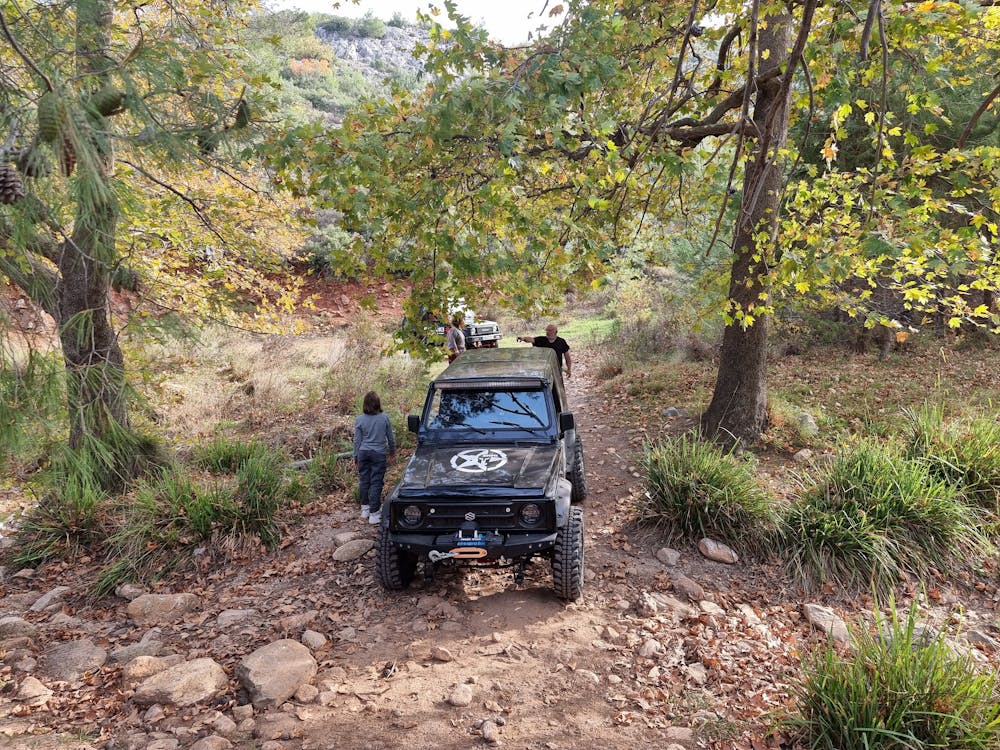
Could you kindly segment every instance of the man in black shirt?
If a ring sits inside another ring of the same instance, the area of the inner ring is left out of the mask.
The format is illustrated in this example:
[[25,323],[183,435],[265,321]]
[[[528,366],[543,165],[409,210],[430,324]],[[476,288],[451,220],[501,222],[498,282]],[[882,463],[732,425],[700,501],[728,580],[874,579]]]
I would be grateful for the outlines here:
[[567,378],[571,377],[571,371],[572,363],[568,343],[562,338],[557,335],[558,331],[557,327],[553,324],[549,324],[545,330],[545,335],[536,337],[522,336],[517,337],[517,341],[529,343],[536,347],[544,347],[553,349],[556,353],[558,362],[561,370],[565,360],[565,375]]

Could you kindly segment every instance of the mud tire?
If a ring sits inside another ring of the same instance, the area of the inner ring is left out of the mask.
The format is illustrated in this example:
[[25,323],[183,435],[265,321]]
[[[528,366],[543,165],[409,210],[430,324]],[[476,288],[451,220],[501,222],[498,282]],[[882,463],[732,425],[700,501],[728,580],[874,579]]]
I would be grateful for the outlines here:
[[584,580],[584,517],[583,508],[571,506],[568,520],[564,527],[558,530],[552,560],[553,587],[557,596],[565,601],[574,601],[582,597]]
[[388,529],[380,525],[377,533],[375,549],[375,561],[376,577],[380,585],[385,589],[391,591],[398,591],[406,589],[413,580],[415,576],[417,564],[417,555],[404,551],[391,541]]

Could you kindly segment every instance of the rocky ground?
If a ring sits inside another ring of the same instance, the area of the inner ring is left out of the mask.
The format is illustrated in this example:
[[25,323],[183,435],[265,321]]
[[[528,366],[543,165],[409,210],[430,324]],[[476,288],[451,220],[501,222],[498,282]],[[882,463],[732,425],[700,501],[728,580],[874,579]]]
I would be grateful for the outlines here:
[[[502,746],[514,748],[743,748],[792,747],[770,726],[790,703],[801,656],[829,636],[843,638],[843,622],[870,617],[868,600],[831,591],[806,595],[775,566],[755,561],[718,562],[685,545],[671,551],[661,536],[635,525],[632,507],[641,488],[636,451],[649,436],[685,428],[684,416],[642,418],[589,378],[586,352],[578,352],[570,393],[585,442],[590,495],[586,503],[587,587],[584,600],[566,605],[552,596],[548,564],[535,562],[522,586],[515,586],[509,571],[444,569],[433,582],[420,580],[402,595],[382,592],[375,583],[371,548],[374,532],[344,497],[319,498],[287,532],[283,548],[220,560],[202,554],[194,570],[169,577],[154,590],[124,587],[114,596],[95,600],[87,594],[97,562],[84,559],[27,570],[0,569],[0,747],[156,750],[243,748],[278,750]],[[942,580],[927,593],[928,617],[962,636],[960,643],[985,665],[997,666],[998,599],[995,587],[954,586]]]

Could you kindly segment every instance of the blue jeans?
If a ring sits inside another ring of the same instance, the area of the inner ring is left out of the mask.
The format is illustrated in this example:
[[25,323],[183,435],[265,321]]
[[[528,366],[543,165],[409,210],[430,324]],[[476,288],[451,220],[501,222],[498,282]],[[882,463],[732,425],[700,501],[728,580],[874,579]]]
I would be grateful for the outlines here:
[[387,458],[385,454],[376,451],[364,450],[359,452],[358,457],[359,485],[359,498],[362,506],[367,505],[371,513],[380,512],[382,494],[387,462]]

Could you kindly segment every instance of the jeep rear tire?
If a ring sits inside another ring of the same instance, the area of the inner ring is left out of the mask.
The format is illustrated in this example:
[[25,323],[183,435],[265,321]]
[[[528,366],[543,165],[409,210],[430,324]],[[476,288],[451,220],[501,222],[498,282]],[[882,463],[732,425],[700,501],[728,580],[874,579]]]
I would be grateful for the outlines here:
[[564,600],[573,601],[582,597],[584,577],[584,517],[583,508],[572,506],[569,510],[569,517],[564,527],[558,530],[552,559],[553,584],[556,595]]
[[586,499],[587,493],[586,479],[584,469],[584,457],[582,443],[578,435],[575,440],[573,464],[568,478],[572,485],[571,500],[572,503],[581,503]]
[[380,526],[377,533],[375,549],[376,553],[375,558],[376,577],[382,587],[387,590],[396,591],[405,589],[414,579],[417,563],[417,555],[402,550],[390,540],[388,530]]

